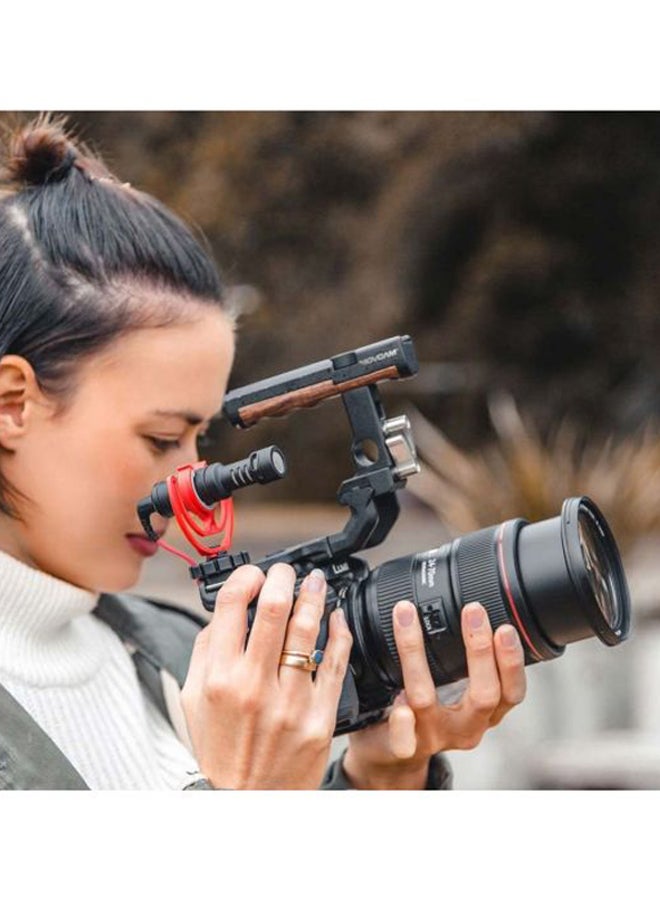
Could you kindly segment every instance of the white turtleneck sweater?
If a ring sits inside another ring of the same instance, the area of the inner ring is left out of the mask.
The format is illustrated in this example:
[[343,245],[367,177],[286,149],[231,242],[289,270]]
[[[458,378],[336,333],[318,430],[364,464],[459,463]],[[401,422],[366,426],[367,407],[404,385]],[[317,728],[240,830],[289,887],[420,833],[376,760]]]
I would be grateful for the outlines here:
[[99,596],[27,565],[0,550],[0,683],[13,695],[68,758],[91,789],[176,789],[191,781],[190,774],[198,770],[198,764],[146,693],[141,689],[130,654],[114,631],[92,613]]

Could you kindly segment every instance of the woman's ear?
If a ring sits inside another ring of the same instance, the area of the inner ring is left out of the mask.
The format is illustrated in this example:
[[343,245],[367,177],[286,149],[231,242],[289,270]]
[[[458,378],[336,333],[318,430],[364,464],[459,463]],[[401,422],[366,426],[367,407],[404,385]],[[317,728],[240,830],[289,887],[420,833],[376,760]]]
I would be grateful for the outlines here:
[[32,408],[38,401],[41,394],[33,368],[24,358],[16,355],[6,355],[0,359],[0,446],[10,450],[15,450],[18,443],[28,430]]

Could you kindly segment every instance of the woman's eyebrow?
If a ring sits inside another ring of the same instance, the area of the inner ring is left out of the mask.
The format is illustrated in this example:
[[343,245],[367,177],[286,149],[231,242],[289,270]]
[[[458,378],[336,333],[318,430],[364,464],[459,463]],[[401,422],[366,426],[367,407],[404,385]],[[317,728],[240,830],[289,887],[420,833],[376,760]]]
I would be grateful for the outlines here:
[[[190,425],[197,425],[205,422],[204,418],[193,412],[185,410],[155,410],[152,415],[156,415],[179,418],[185,420]],[[222,413],[220,412],[210,418],[209,422],[221,417]]]

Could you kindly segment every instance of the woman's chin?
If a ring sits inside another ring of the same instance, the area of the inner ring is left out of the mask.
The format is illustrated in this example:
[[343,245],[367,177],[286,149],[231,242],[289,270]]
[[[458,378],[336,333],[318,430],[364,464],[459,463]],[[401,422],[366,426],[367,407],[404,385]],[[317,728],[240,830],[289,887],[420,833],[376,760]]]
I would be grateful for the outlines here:
[[137,557],[129,551],[128,555],[124,554],[119,562],[109,570],[104,567],[104,571],[95,573],[94,581],[96,585],[94,590],[101,593],[115,593],[128,590],[133,587],[140,578],[142,566],[144,560]]
[[134,587],[140,578],[142,573],[143,564],[156,554],[159,548],[144,538],[138,539],[134,536],[124,536],[121,546],[111,559],[108,554],[103,560],[103,568],[96,571],[94,581],[98,586],[95,590],[106,593],[114,593],[128,590]]

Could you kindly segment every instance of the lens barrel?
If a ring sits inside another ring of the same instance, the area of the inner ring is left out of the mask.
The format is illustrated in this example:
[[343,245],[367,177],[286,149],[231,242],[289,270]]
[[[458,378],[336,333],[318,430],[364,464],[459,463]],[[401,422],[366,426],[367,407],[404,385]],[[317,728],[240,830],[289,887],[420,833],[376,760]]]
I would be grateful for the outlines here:
[[393,608],[399,600],[410,600],[416,605],[424,637],[427,658],[436,687],[467,676],[467,664],[461,632],[461,608],[474,600],[485,606],[493,629],[508,622],[517,628],[528,664],[559,657],[567,644],[595,636],[610,646],[625,640],[630,630],[630,598],[618,549],[603,514],[588,496],[566,499],[558,517],[534,523],[518,518],[469,534],[437,548],[384,563],[352,590],[348,604],[356,643],[352,659],[363,659],[357,670],[371,673],[368,678],[392,689],[402,687],[401,668],[392,625]]

